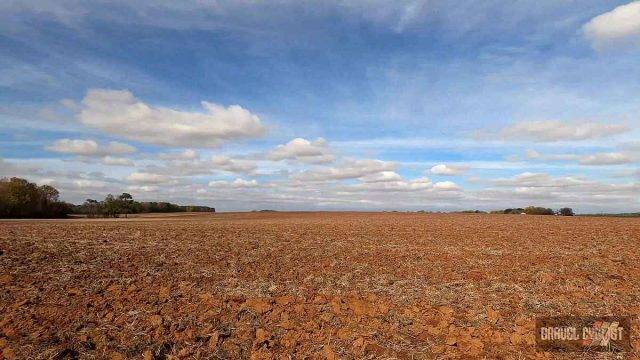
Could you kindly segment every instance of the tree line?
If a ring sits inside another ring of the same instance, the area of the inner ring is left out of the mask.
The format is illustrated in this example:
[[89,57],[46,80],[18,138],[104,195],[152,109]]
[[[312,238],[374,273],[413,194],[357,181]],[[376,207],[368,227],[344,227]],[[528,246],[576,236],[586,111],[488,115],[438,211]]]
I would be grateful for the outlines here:
[[127,193],[123,193],[117,197],[109,193],[102,202],[92,199],[87,199],[82,205],[73,205],[73,213],[85,215],[88,217],[119,217],[123,214],[126,218],[128,214],[149,213],[191,212],[215,212],[215,208],[204,206],[192,206],[194,205],[183,206],[167,202],[139,202],[134,200],[131,194]]
[[53,187],[48,185],[39,186],[24,179],[14,177],[9,179],[0,179],[0,218],[62,218],[72,214],[80,214],[89,217],[118,217],[122,215],[156,212],[164,213],[173,212],[215,212],[215,208],[204,206],[183,206],[167,202],[139,202],[134,200],[132,194],[126,193],[116,196],[109,194],[101,201],[93,199],[87,199],[82,205],[74,205],[59,200],[59,191]]
[[[574,216],[575,214],[572,208],[566,207],[561,208],[556,211],[550,208],[538,207],[534,206],[530,206],[525,208],[509,208],[502,210],[496,210],[488,212],[494,214],[516,214],[539,215],[553,215],[570,216]],[[463,210],[461,211],[456,211],[453,213],[465,213],[486,214],[486,211],[478,210]],[[426,212],[424,211],[417,211],[420,212]]]
[[530,206],[525,208],[510,208],[503,210],[492,211],[491,213],[496,214],[516,214],[539,215],[553,215],[570,216],[574,216],[575,214],[572,208],[564,207],[556,211],[550,208],[538,207],[534,206]]

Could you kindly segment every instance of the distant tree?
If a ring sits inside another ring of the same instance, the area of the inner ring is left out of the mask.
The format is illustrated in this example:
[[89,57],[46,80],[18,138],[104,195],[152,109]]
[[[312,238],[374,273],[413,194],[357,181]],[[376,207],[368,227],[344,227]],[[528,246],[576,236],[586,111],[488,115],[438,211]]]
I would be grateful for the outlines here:
[[112,217],[117,218],[120,213],[121,210],[119,206],[119,202],[112,194],[108,194],[102,203],[103,213],[106,217]]
[[53,187],[49,185],[43,185],[39,187],[39,190],[46,201],[51,202],[55,202],[59,201],[59,191]]
[[18,178],[11,178],[8,182],[7,190],[8,194],[9,212],[16,217],[21,217],[38,216],[37,202],[39,197],[38,190],[35,184],[31,183],[24,179]]
[[552,209],[548,208],[530,206],[524,209],[524,213],[528,215],[554,215],[555,213]]
[[97,200],[91,199],[86,199],[84,203],[79,207],[78,212],[86,214],[89,217],[96,217],[100,212],[100,204]]
[[504,214],[521,214],[526,211],[522,208],[508,208],[503,211]]
[[122,193],[118,198],[118,203],[120,211],[120,212],[125,214],[125,219],[127,216],[127,214],[132,213],[134,209],[134,201],[132,195],[128,193]]
[[564,216],[574,216],[575,214],[572,208],[564,207],[566,208],[563,208],[559,209],[558,214]]

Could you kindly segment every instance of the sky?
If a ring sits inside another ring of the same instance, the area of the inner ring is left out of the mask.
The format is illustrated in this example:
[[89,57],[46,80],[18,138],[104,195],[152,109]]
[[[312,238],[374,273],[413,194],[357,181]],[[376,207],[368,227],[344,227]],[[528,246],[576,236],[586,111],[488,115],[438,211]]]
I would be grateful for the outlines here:
[[219,0],[152,1],[4,0],[0,8],[0,177],[18,176],[59,189],[63,200],[76,203],[129,191],[137,200],[216,206],[217,211],[274,210],[488,210],[530,206],[571,207],[581,213],[638,211],[640,204],[640,1],[586,0],[462,0],[454,1],[420,0],[231,1]]

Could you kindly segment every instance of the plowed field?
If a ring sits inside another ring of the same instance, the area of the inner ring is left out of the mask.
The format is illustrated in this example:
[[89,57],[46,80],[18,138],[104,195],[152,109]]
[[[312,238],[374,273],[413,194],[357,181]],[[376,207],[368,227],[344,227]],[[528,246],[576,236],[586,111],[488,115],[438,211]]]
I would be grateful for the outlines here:
[[633,315],[635,349],[640,349],[637,316],[640,312],[640,219],[501,215],[462,215],[386,213],[239,213],[227,214],[107,220],[19,221],[0,222],[0,358],[160,359],[165,358],[284,358],[406,358],[577,358],[585,355],[536,352],[533,327],[537,315]]

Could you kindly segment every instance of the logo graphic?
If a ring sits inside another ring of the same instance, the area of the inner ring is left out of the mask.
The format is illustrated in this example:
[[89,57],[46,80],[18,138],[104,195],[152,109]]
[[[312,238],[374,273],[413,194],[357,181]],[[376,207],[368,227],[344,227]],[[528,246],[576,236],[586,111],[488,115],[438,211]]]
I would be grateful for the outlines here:
[[545,351],[631,351],[630,333],[630,317],[544,317],[536,319],[536,344],[539,349]]

